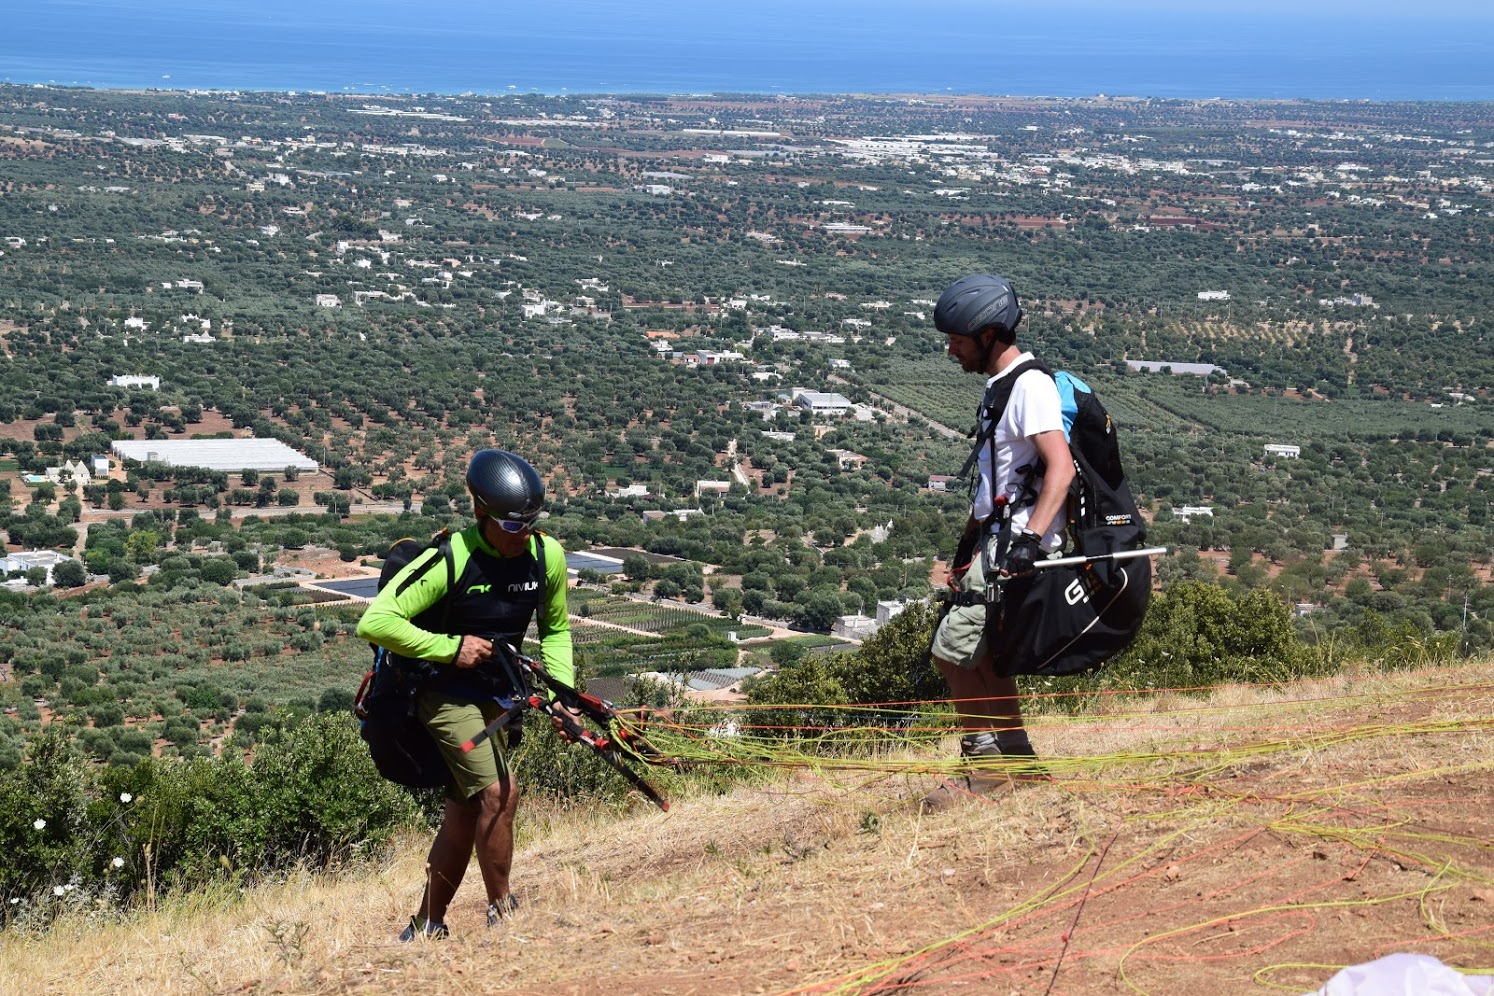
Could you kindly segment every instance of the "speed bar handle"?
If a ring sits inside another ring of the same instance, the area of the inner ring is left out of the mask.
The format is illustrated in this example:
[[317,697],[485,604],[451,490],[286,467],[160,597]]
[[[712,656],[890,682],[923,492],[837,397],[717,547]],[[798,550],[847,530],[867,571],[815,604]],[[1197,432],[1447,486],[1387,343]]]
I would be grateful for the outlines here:
[[1082,555],[1036,561],[1033,565],[1034,570],[1048,569],[1058,567],[1082,565],[1099,561],[1111,560],[1115,561],[1161,555],[1169,552],[1167,547],[1151,547],[1135,550],[1090,556]]

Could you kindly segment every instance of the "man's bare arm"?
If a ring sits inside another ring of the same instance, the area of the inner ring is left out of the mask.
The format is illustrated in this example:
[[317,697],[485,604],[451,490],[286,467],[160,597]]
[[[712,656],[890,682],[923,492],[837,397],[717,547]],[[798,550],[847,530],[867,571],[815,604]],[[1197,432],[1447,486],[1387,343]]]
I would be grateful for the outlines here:
[[1063,509],[1075,472],[1073,460],[1066,438],[1062,430],[1051,430],[1031,436],[1046,467],[1039,494],[1028,519],[1027,530],[1045,536]]

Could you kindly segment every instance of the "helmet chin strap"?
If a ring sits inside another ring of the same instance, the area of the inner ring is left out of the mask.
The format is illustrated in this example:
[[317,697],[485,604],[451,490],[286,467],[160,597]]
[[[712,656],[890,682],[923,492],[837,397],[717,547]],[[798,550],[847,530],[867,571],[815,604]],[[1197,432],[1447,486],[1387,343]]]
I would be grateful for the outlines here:
[[989,375],[992,371],[990,370],[992,354],[998,342],[997,337],[992,329],[985,329],[982,334],[987,336],[986,343],[981,356],[981,370]]
[[[980,334],[988,336],[982,355],[982,370],[988,374],[992,373],[991,364],[993,353],[997,355],[1010,346],[1015,344],[1015,333],[1016,325],[1020,323],[1024,315],[1019,309],[1017,318],[1012,329],[1013,342],[1005,342],[997,335],[995,326],[986,327]],[[1000,345],[1000,351],[996,348]]]

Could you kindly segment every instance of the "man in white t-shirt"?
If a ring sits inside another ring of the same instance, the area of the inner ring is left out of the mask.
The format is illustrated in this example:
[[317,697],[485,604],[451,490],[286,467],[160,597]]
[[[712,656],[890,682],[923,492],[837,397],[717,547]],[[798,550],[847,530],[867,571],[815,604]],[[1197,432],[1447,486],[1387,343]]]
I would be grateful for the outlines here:
[[[966,775],[945,781],[922,800],[925,811],[937,811],[1010,784],[1012,778],[1042,776],[1024,726],[1014,678],[997,676],[986,640],[986,577],[990,569],[1007,578],[1028,574],[1036,561],[1061,546],[1066,519],[1065,499],[1075,471],[1064,430],[1059,394],[1051,375],[1029,368],[1012,384],[1008,401],[992,432],[983,402],[977,457],[979,481],[959,550],[971,552],[968,563],[956,563],[950,580],[957,597],[936,630],[931,650],[934,662],[947,681],[962,729],[961,756],[971,762]],[[947,351],[966,372],[985,375],[988,393],[1004,387],[1002,377],[1033,356],[1016,346],[1016,328],[1023,315],[1011,283],[1000,275],[976,274],[961,278],[945,290],[935,307],[935,326],[947,336]]]

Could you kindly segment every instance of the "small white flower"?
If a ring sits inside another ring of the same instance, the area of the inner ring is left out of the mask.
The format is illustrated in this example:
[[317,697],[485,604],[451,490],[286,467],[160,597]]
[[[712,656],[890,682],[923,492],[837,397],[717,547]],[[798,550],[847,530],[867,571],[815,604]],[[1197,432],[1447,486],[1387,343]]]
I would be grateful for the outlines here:
[[112,866],[117,869],[123,867],[124,863],[124,858],[116,856],[111,861]]
[[127,804],[131,802],[133,798],[132,794],[128,792],[122,792],[120,795],[120,802]]
[[69,883],[63,887],[65,892],[69,892],[75,890],[75,884]]
[[11,905],[18,905],[22,900],[17,897],[10,900]]
[[46,822],[44,819],[38,818],[33,823],[34,828],[39,831],[44,829],[46,826]]
[[63,886],[59,885],[53,887],[54,896],[60,897],[64,895],[66,890]]

